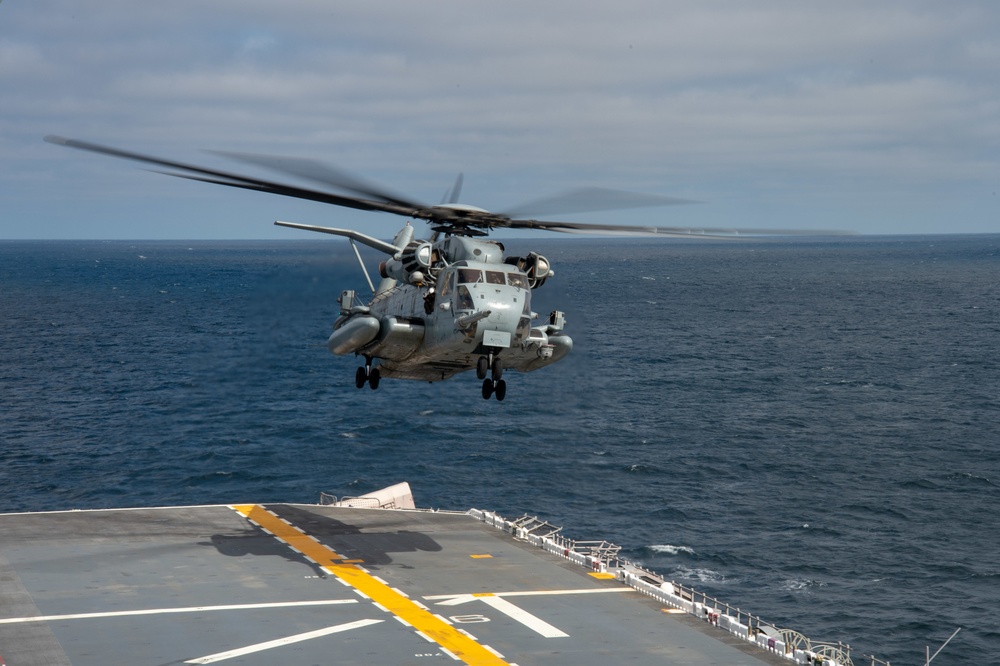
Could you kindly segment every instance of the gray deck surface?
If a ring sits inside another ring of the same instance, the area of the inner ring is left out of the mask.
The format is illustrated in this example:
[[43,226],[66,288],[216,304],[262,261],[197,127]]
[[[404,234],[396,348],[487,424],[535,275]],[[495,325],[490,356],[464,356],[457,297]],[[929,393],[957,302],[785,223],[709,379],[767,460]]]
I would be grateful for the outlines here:
[[[294,526],[288,530],[313,536],[306,545],[347,559],[333,575],[291,548],[289,538],[267,533],[232,507],[219,506],[0,515],[0,654],[8,666],[110,665],[206,663],[263,665],[491,663],[527,665],[650,664],[788,664],[690,616],[663,613],[662,606],[613,580],[595,579],[586,570],[521,542],[466,515],[277,504],[265,508]],[[475,649],[467,650],[467,633],[476,639]]]

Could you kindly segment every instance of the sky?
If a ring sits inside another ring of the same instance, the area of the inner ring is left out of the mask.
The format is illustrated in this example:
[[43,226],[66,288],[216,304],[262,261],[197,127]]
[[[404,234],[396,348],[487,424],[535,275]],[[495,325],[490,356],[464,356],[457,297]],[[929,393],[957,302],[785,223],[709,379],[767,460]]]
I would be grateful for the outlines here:
[[298,239],[308,232],[273,227],[274,220],[357,229],[386,239],[404,219],[166,177],[130,162],[44,143],[44,135],[56,134],[216,168],[266,175],[205,150],[240,151],[320,159],[423,202],[438,204],[459,173],[464,173],[463,203],[501,211],[535,198],[583,186],[597,186],[697,200],[698,204],[639,210],[548,216],[582,222],[740,228],[837,229],[867,234],[1000,233],[1000,2],[672,2],[668,0],[452,1],[222,0],[143,3],[121,0],[5,0],[0,6],[0,239]]

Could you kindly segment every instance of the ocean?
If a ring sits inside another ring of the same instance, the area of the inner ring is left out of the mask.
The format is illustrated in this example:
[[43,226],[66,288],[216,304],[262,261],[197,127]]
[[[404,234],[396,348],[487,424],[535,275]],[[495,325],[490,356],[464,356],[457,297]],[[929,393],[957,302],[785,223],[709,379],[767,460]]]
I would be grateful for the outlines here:
[[0,512],[248,502],[318,502],[320,492],[357,496],[401,480],[410,481],[419,507],[492,509],[509,517],[536,514],[578,539],[606,539],[624,547],[621,555],[815,640],[849,643],[857,665],[869,654],[899,664],[919,664],[959,627],[963,630],[933,662],[937,665],[998,663],[1000,639],[1000,235],[806,238],[747,241],[553,238],[503,241],[517,253],[536,249],[553,261],[556,276],[534,293],[534,311],[563,310],[575,347],[568,359],[531,374],[506,373],[507,399],[483,401],[473,372],[436,384],[386,380],[377,391],[354,388],[355,358],[331,356],[325,348],[342,289],[367,290],[348,243],[333,239],[252,242],[0,241]]

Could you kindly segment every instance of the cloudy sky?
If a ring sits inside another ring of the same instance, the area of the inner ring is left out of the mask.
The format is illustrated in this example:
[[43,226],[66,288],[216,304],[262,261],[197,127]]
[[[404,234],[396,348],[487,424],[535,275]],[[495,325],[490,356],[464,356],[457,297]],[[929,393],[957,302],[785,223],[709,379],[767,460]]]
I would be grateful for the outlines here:
[[133,163],[44,143],[42,136],[56,134],[210,166],[253,172],[202,150],[206,148],[319,158],[425,202],[438,203],[459,172],[466,174],[462,201],[496,210],[571,188],[592,185],[696,199],[700,204],[648,210],[549,216],[587,222],[734,227],[831,228],[875,234],[1000,232],[1000,4],[993,2],[672,2],[657,0],[438,1],[222,0],[139,3],[123,0],[5,0],[0,9],[0,238],[300,238],[304,232],[272,227],[273,219],[358,228],[387,237],[400,219],[154,175]]

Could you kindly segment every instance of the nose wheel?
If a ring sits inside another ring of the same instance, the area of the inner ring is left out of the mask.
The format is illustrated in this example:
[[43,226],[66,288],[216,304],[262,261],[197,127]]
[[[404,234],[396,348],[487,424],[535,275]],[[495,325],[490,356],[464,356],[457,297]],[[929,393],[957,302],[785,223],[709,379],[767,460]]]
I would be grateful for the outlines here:
[[483,380],[482,389],[482,397],[487,400],[495,395],[498,401],[504,401],[506,394],[506,383],[503,379],[498,380],[488,379],[489,378]]
[[[483,398],[488,400],[495,395],[498,401],[503,401],[506,395],[506,382],[502,379],[503,371],[503,363],[501,358],[490,351],[488,355],[480,356],[477,360],[476,373],[478,379],[483,380],[482,389],[482,394]],[[488,373],[491,377],[487,378]]]
[[482,356],[477,360],[476,373],[478,379],[482,380],[486,378],[487,374],[491,374],[493,380],[498,381],[502,378],[503,372],[503,363],[501,358],[491,352],[487,355]]
[[378,367],[373,368],[371,364],[371,358],[367,356],[365,366],[357,368],[355,382],[357,388],[361,390],[367,383],[373,391],[378,388],[380,380],[380,372]]

